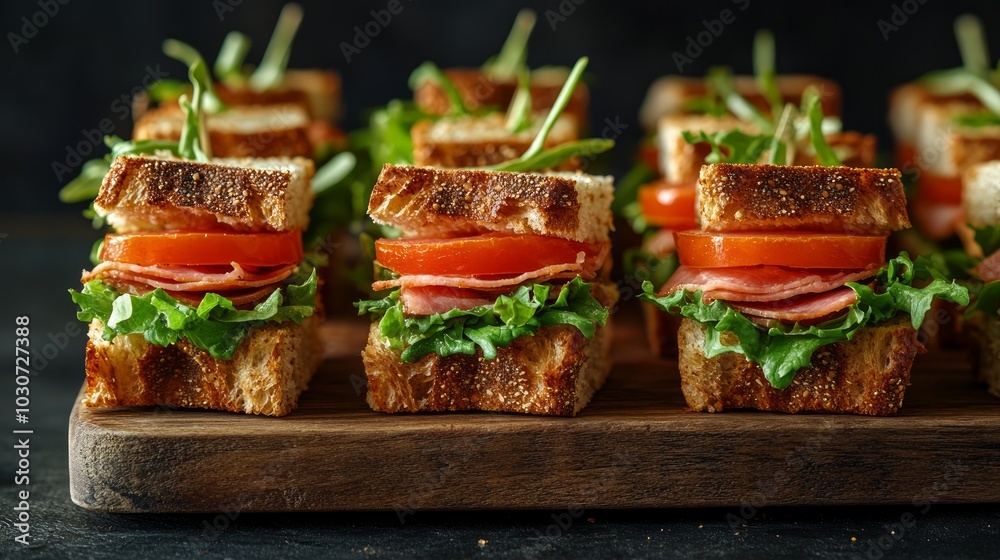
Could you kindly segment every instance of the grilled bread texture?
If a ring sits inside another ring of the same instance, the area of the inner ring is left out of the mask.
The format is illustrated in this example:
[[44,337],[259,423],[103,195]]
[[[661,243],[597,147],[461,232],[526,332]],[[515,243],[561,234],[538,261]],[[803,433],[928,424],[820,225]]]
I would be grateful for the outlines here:
[[[719,412],[730,409],[752,409],[790,413],[805,412],[825,412],[880,416],[896,415],[903,404],[905,388],[910,384],[910,370],[916,354],[924,350],[906,316],[902,316],[877,327],[869,327],[859,330],[852,339],[819,348],[812,357],[813,367],[800,369],[789,387],[782,390],[774,389],[765,378],[759,365],[749,361],[741,354],[729,352],[706,359],[704,351],[707,326],[689,319],[683,319],[678,333],[679,365],[683,393],[689,409],[696,411]],[[736,344],[735,335],[726,331],[721,337],[724,344]]]
[[432,353],[413,363],[401,362],[399,352],[390,349],[379,340],[378,323],[372,325],[368,344],[362,355],[368,379],[367,401],[373,410],[384,412],[455,411],[470,410],[525,413],[539,415],[574,416],[585,407],[610,373],[611,324],[598,328],[593,338],[588,340],[576,327],[565,325],[543,326],[535,334],[518,337],[507,347],[499,348],[496,359],[486,361],[478,348],[475,355],[458,354],[444,357]]
[[585,242],[603,242],[609,239],[608,232],[613,228],[610,207],[614,190],[611,177],[598,177],[568,172],[539,174],[460,169],[452,170],[387,164],[383,168],[369,201],[368,213],[376,223],[391,225],[410,235],[434,236],[467,235],[490,232],[503,232],[544,235]]
[[257,91],[247,87],[230,87],[222,83],[216,83],[215,87],[216,93],[223,102],[232,107],[284,105],[294,105],[305,111],[309,112],[309,101],[305,92],[283,86],[262,91]]
[[[215,115],[205,116],[212,153],[217,157],[313,157],[314,150],[308,134],[309,118],[303,109],[295,105],[284,104],[268,106],[237,106]],[[167,105],[147,111],[136,123],[133,137],[137,139],[180,140],[185,114],[176,106]]]
[[101,337],[102,324],[98,321],[91,322],[86,352],[86,405],[94,407],[157,406],[209,409],[284,417],[295,408],[299,395],[307,386],[321,359],[322,353],[317,331],[323,316],[318,312],[298,325],[290,322],[254,328],[240,344],[231,360],[221,360],[183,340],[169,346],[152,345],[141,334],[119,335],[108,342]]
[[885,234],[910,227],[899,171],[894,169],[868,169],[844,167],[713,164],[702,167],[698,184],[697,214],[702,228],[709,231],[757,231],[800,230],[875,235]]
[[[480,69],[474,68],[453,68],[444,70],[445,74],[455,86],[465,106],[471,110],[475,111],[491,107],[506,110],[514,96],[517,88],[516,79],[500,80],[489,76]],[[555,69],[545,72],[536,72],[532,73],[531,92],[532,108],[536,111],[546,111],[552,107],[568,75],[568,71]],[[444,91],[435,83],[429,80],[419,84],[414,93],[414,100],[418,107],[431,114],[444,115],[450,111],[451,103]],[[584,83],[578,83],[563,113],[574,117],[579,125],[586,126],[589,101],[589,91]]]
[[313,196],[309,185],[315,168],[311,160],[301,158],[237,159],[214,159],[210,164],[163,157],[120,156],[115,159],[95,201],[95,210],[120,233],[182,229],[192,231],[218,228],[220,224],[235,231],[252,232],[284,231],[306,228]]
[[[658,79],[651,85],[640,109],[640,123],[648,130],[655,130],[662,117],[675,114],[689,114],[693,112],[692,102],[707,95],[708,91],[708,81],[703,78],[676,76],[666,76]],[[841,109],[841,94],[839,86],[829,79],[808,75],[777,75],[777,86],[784,102],[800,105],[803,94],[810,85],[818,89],[824,114],[828,116],[839,116]],[[759,109],[769,113],[770,105],[759,89],[754,76],[734,76],[734,86],[736,91]]]
[[[518,133],[511,133],[506,128],[504,115],[495,112],[487,115],[440,119],[436,121],[421,121],[410,130],[414,148],[414,163],[418,166],[430,166],[446,168],[479,167],[498,164],[521,156],[528,149],[541,126],[544,115],[536,116],[531,127]],[[578,139],[577,132],[578,128],[574,116],[562,115],[557,120],[546,140],[545,147],[549,148]],[[558,170],[579,170],[579,160],[573,158],[560,165]]]

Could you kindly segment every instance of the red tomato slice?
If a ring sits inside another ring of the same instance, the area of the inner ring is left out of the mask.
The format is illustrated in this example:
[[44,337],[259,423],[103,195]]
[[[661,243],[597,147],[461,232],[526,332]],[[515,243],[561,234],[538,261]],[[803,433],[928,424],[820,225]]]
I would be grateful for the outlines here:
[[951,177],[946,177],[928,173],[924,173],[918,180],[917,195],[918,200],[923,200],[932,204],[953,205],[959,205],[962,201],[962,180],[961,176]]
[[651,225],[678,230],[691,229],[697,227],[695,211],[696,187],[691,184],[671,184],[664,181],[659,181],[645,186],[640,189],[638,196],[643,215],[647,222]]
[[100,255],[101,260],[134,264],[143,266],[166,265],[196,266],[201,265],[226,265],[235,262],[241,265],[265,267],[301,262],[303,255],[302,238],[300,232],[296,230],[282,233],[229,233],[213,232],[209,233],[175,232],[125,234],[107,234]]
[[423,274],[445,276],[476,276],[520,274],[537,270],[552,265],[576,262],[578,254],[582,251],[588,257],[597,255],[601,250],[600,244],[578,242],[552,237],[535,235],[484,234],[476,236],[448,239],[380,239],[375,242],[376,260],[381,266],[400,274],[413,275]]
[[680,263],[689,267],[706,268],[741,267],[761,265],[770,265],[800,268],[860,269],[885,261],[886,236],[861,236],[832,234],[784,232],[778,233],[721,233],[697,231],[675,233]]

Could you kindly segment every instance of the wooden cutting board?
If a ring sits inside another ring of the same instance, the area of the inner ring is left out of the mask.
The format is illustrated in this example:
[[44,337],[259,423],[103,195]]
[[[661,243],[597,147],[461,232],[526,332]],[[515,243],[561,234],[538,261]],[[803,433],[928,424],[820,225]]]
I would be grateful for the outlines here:
[[933,352],[919,357],[901,416],[890,418],[808,414],[790,415],[748,412],[686,413],[675,362],[655,360],[648,351],[639,321],[622,317],[616,332],[616,370],[589,406],[576,419],[478,413],[387,415],[370,411],[364,400],[364,374],[359,355],[367,325],[353,321],[330,322],[324,327],[328,357],[294,413],[281,419],[228,413],[139,408],[95,409],[76,404],[70,419],[70,481],[73,502],[90,509],[117,512],[395,510],[402,516],[420,509],[540,508],[544,509],[735,506],[747,511],[770,505],[860,504],[924,504],[1000,501],[1000,402],[974,381],[963,353]]

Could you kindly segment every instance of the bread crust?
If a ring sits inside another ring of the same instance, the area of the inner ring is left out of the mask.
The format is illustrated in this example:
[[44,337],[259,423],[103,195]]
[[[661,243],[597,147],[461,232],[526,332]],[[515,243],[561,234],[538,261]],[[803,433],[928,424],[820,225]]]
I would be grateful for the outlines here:
[[[791,386],[783,390],[774,389],[764,377],[760,366],[749,361],[741,354],[729,352],[705,359],[704,348],[706,326],[690,319],[683,319],[678,335],[679,363],[683,393],[689,409],[696,411],[719,412],[729,409],[751,409],[791,413],[809,411],[881,416],[896,415],[903,403],[904,392],[910,381],[910,369],[916,354],[924,350],[907,317],[901,316],[881,326],[864,328],[857,332],[853,339],[821,347],[812,356],[813,367],[798,370]],[[722,334],[723,344],[736,344],[735,334],[727,332]]]
[[101,338],[102,324],[96,320],[91,323],[86,351],[86,398],[83,404],[93,407],[139,406],[159,406],[220,410],[275,416],[287,415],[295,408],[299,396],[306,387],[319,364],[322,355],[317,330],[323,318],[320,311],[297,325],[291,322],[255,328],[242,340],[231,360],[219,360],[185,340],[166,347],[150,344],[141,334],[119,335],[109,342]]
[[387,164],[383,168],[369,200],[368,213],[375,222],[395,226],[410,234],[437,236],[470,234],[494,231],[554,236],[579,241],[607,241],[613,218],[610,209],[613,190],[609,178],[596,178],[580,174],[542,174],[501,172],[465,169],[452,170]]
[[222,83],[216,83],[215,87],[217,95],[225,104],[233,106],[263,106],[292,104],[300,107],[305,111],[309,111],[309,102],[305,92],[287,87],[274,88],[263,91],[256,91],[247,87],[231,88]]
[[753,165],[739,164],[710,164],[702,167],[698,184],[698,214],[702,228],[709,231],[772,231],[785,229],[875,235],[881,235],[910,227],[900,173],[895,169],[867,169],[846,167]]
[[[410,130],[414,148],[414,165],[419,166],[430,166],[446,168],[479,167],[494,165],[515,159],[527,151],[535,136],[532,130],[516,134],[506,132],[503,118],[499,113],[480,117],[474,117],[449,123],[449,130],[440,130],[443,121],[420,121]],[[545,147],[549,148],[577,139],[576,127],[571,118],[561,117],[545,142]],[[556,170],[571,171],[581,169],[581,161],[577,158],[572,158],[555,167]]]
[[312,198],[309,183],[314,170],[313,162],[304,158],[265,160],[221,160],[208,163],[150,157],[120,156],[114,160],[95,201],[95,209],[120,232],[147,230],[182,229],[194,231],[226,226],[238,231],[285,231],[305,228],[308,224],[308,213]]
[[[229,123],[217,123],[211,115],[206,118],[212,153],[214,157],[301,157],[310,158],[314,156],[314,150],[308,134],[307,122],[302,122],[300,127],[294,123],[299,119],[294,119],[288,114],[283,115],[280,108],[262,108],[253,107],[246,109],[234,108],[230,110],[245,115],[244,122],[259,121],[260,126],[255,128],[225,126]],[[180,141],[184,116],[176,106],[162,106],[147,111],[135,124],[133,136],[136,140],[150,139]],[[294,107],[301,116],[305,114]],[[234,118],[231,114],[227,119]]]
[[486,361],[478,348],[475,355],[458,354],[446,357],[431,354],[413,363],[401,362],[399,352],[391,350],[379,340],[378,323],[371,326],[368,344],[362,354],[368,381],[367,401],[373,410],[381,412],[462,411],[472,410],[523,413],[539,415],[574,416],[583,409],[606,379],[610,371],[611,325],[598,327],[593,339],[588,340],[577,328],[567,325],[543,326],[534,334],[517,338],[507,348],[499,348],[496,359]]
[[972,225],[979,227],[1000,224],[1000,161],[995,161],[972,166],[966,171],[963,177],[963,187],[962,200],[967,219]]
[[[516,80],[494,80],[477,68],[451,68],[443,71],[455,86],[467,108],[474,111],[490,107],[506,110],[512,100],[517,88]],[[452,105],[444,92],[436,83],[428,80],[418,86],[414,93],[414,100],[418,107],[431,114],[444,115],[450,111]],[[543,80],[533,77],[531,87],[531,96],[532,106],[535,111],[547,110],[552,107],[563,85],[563,80]],[[589,91],[585,83],[578,83],[563,113],[573,115],[581,125],[586,122],[589,102]]]

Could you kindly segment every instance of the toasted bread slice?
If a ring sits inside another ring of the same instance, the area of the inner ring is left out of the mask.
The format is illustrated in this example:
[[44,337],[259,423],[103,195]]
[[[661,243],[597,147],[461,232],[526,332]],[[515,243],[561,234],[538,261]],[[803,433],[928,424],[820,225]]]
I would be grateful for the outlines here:
[[711,231],[754,231],[801,230],[831,232],[847,232],[858,235],[879,235],[910,227],[906,209],[906,201],[898,170],[811,166],[807,167],[733,164],[713,164],[702,167],[698,185],[698,214],[702,228]]
[[[812,357],[812,367],[799,370],[790,386],[783,390],[774,389],[765,378],[759,365],[750,362],[741,354],[729,352],[706,359],[704,351],[706,326],[690,319],[683,319],[678,333],[679,363],[683,393],[689,408],[695,411],[719,412],[729,409],[751,409],[793,413],[806,411],[845,413],[880,416],[895,415],[902,405],[905,389],[910,384],[910,372],[914,357],[924,349],[917,339],[917,332],[909,323],[909,317],[899,317],[881,326],[860,329],[852,339],[821,347]],[[721,336],[723,344],[736,344],[735,335],[727,332]]]
[[708,134],[731,130],[739,130],[748,134],[759,134],[757,127],[728,115],[723,116],[680,114],[673,114],[664,117],[658,122],[657,141],[659,150],[661,171],[668,182],[676,184],[697,182],[701,167],[705,162],[705,158],[712,152],[708,143],[689,144],[684,137],[684,132],[704,132]]
[[310,108],[308,97],[305,92],[283,86],[262,91],[256,91],[247,87],[229,87],[222,83],[216,83],[215,89],[218,96],[226,104],[234,107],[257,106],[294,105],[307,112]]
[[[497,112],[479,117],[442,118],[436,121],[421,121],[410,130],[414,148],[414,163],[418,166],[431,166],[447,168],[478,167],[497,164],[517,158],[527,150],[540,128],[545,115],[540,115],[534,119],[533,126],[514,135],[505,128],[505,116]],[[578,139],[575,118],[568,115],[562,115],[556,121],[545,142],[547,148]],[[579,161],[574,158],[559,166],[560,171],[580,169]]]
[[[205,120],[207,124],[212,153],[217,157],[314,157],[314,150],[308,134],[309,120],[307,113],[297,105],[285,105],[233,107],[219,114],[206,116]],[[169,105],[147,111],[136,123],[133,135],[134,139],[154,139],[178,141],[181,136],[185,117],[178,107]]]
[[984,314],[977,314],[968,321],[966,330],[973,343],[973,359],[978,378],[987,384],[988,391],[995,396],[1000,397],[1000,315],[995,314],[989,317]]
[[897,144],[909,145],[915,147],[924,139],[923,145],[927,146],[927,140],[934,141],[934,127],[945,123],[940,117],[941,113],[934,115],[927,121],[923,117],[930,107],[945,113],[964,112],[980,109],[982,105],[976,98],[968,94],[950,95],[945,96],[933,94],[923,83],[913,82],[895,88],[889,95],[889,124]]
[[376,223],[392,225],[411,235],[435,236],[466,235],[489,232],[504,232],[545,235],[586,242],[608,241],[608,231],[613,229],[610,205],[613,198],[612,178],[565,172],[543,174],[503,172],[461,169],[452,170],[387,164],[383,168],[369,200],[368,213]]
[[1000,224],[1000,161],[994,161],[970,167],[964,174],[962,199],[967,221],[977,227],[982,227]]
[[610,371],[611,322],[606,327],[598,327],[593,338],[588,340],[576,327],[565,325],[544,326],[533,335],[520,336],[505,348],[499,348],[496,359],[486,361],[478,349],[475,355],[456,354],[445,358],[432,353],[413,363],[401,362],[399,353],[390,349],[379,340],[377,323],[372,325],[368,344],[362,355],[368,378],[367,401],[374,411],[386,412],[452,411],[469,410],[512,412],[541,415],[574,416],[584,408],[606,379]]
[[102,324],[98,321],[91,322],[86,352],[86,405],[94,407],[139,406],[162,406],[219,410],[276,416],[286,415],[294,409],[299,395],[306,387],[317,368],[321,358],[321,345],[316,332],[323,316],[315,314],[298,325],[290,322],[254,328],[241,343],[231,360],[219,360],[184,340],[169,346],[152,345],[140,334],[120,335],[108,342],[101,337]]
[[[676,76],[666,76],[658,79],[651,85],[640,109],[640,123],[648,130],[654,130],[658,127],[660,119],[665,116],[679,114],[691,114],[691,102],[706,95],[708,82],[703,78]],[[810,85],[819,89],[824,114],[828,116],[839,116],[841,109],[841,94],[838,84],[828,79],[816,76],[788,74],[777,76],[778,91],[786,103],[800,104],[803,94]],[[757,86],[755,78],[751,76],[736,76],[733,81],[736,91],[759,109],[769,112],[771,107]]]
[[[507,109],[517,89],[516,80],[497,80],[484,73],[481,69],[471,68],[454,68],[445,70],[445,74],[454,84],[467,108],[474,111],[491,107],[497,108],[503,111]],[[531,93],[532,107],[534,111],[547,111],[554,103],[569,73],[561,69],[553,69],[545,72],[536,72],[532,73]],[[444,115],[452,109],[449,99],[438,85],[431,81],[425,81],[418,86],[414,93],[414,100],[418,107],[431,114]],[[578,83],[563,113],[574,117],[580,126],[586,126],[589,101],[589,91],[584,83]]]
[[313,119],[328,122],[338,122],[342,115],[342,82],[340,74],[332,70],[312,69],[289,69],[285,71],[282,87],[286,89],[304,93],[308,106],[309,114]]
[[176,158],[121,156],[115,159],[95,201],[95,209],[116,230],[123,233],[140,231],[182,229],[191,231],[217,229],[220,224],[236,231],[266,232],[305,229],[308,225],[308,215],[313,197],[310,184],[314,169],[313,161],[304,158],[236,159],[218,159],[205,163],[181,160]]

